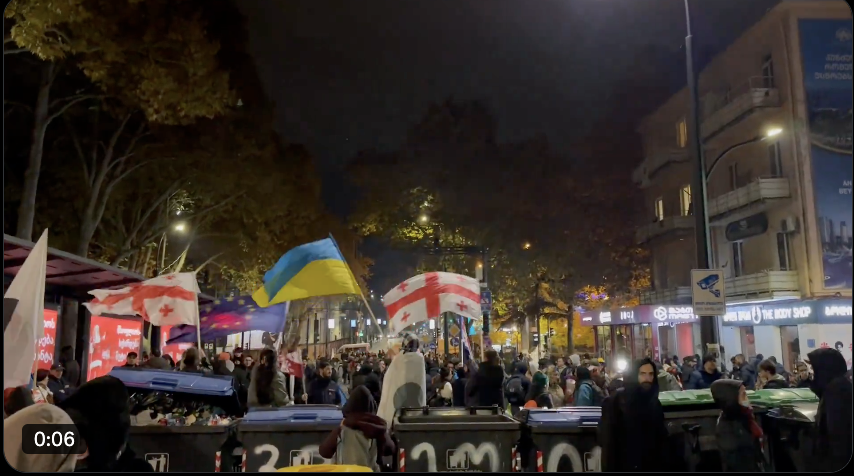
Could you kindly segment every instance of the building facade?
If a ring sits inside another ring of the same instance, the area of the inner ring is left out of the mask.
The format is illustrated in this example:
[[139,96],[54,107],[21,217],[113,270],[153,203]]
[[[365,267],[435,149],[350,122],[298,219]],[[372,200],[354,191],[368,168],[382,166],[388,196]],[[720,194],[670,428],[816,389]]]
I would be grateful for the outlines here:
[[[706,164],[712,267],[724,270],[728,313],[719,319],[721,341],[727,357],[737,354],[775,356],[789,369],[815,347],[839,347],[851,365],[852,218],[851,191],[852,169],[852,20],[850,7],[843,1],[786,1],[775,7],[708,65],[699,75],[700,133]],[[689,112],[689,95],[685,88],[640,122],[645,158],[632,175],[645,194],[647,216],[636,234],[637,242],[651,251],[652,289],[642,296],[641,303],[665,318],[671,309],[680,313],[691,306],[690,270],[696,266],[691,162],[686,117]],[[608,339],[634,343],[636,331],[656,341],[655,355],[684,355],[703,354],[698,323],[693,319],[654,321],[643,327],[621,327],[611,323]]]

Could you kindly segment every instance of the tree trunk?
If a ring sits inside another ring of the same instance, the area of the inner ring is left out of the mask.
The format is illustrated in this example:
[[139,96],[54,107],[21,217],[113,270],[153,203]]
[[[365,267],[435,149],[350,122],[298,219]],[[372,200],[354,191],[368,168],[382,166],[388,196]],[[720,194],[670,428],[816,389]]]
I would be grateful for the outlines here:
[[43,156],[45,135],[49,120],[50,91],[54,77],[55,64],[47,61],[42,68],[42,76],[33,113],[34,118],[28,164],[24,178],[24,185],[19,208],[16,236],[27,241],[32,241],[33,228],[38,184]]
[[145,254],[141,264],[142,266],[138,273],[144,277],[148,277],[148,267],[150,262],[152,251],[152,246],[146,246]]

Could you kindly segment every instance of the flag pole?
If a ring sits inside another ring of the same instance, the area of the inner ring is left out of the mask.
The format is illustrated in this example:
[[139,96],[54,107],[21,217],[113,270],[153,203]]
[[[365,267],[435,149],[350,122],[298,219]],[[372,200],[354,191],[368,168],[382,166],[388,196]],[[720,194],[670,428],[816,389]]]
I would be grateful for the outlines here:
[[359,294],[369,313],[374,323],[376,328],[380,334],[383,339],[386,339],[368,302],[365,297],[360,285],[358,281],[353,274],[343,254],[338,246],[337,242],[334,238],[330,232],[329,237],[332,241],[338,250],[349,272],[351,277],[356,284]]

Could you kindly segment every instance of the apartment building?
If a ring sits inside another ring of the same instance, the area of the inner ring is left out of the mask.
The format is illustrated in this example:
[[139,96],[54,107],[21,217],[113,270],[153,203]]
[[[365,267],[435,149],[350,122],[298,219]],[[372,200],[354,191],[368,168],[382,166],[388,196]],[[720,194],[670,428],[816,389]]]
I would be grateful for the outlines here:
[[[852,20],[850,7],[844,1],[786,1],[779,4],[712,61],[699,75],[700,131],[707,168],[707,191],[713,267],[724,269],[728,311],[720,320],[721,342],[728,357],[736,354],[774,356],[790,368],[810,351],[823,346],[839,348],[851,362],[851,295],[852,65]],[[636,234],[637,241],[652,252],[652,289],[642,297],[642,306],[632,314],[642,325],[614,321],[613,315],[625,316],[628,310],[607,313],[606,322],[596,316],[587,316],[587,325],[610,328],[607,332],[635,343],[634,333],[649,334],[657,355],[689,355],[702,352],[697,321],[691,310],[690,271],[695,265],[692,171],[686,117],[689,111],[688,89],[681,90],[643,120],[639,127],[646,159],[634,172],[634,179],[644,192],[647,216]]]

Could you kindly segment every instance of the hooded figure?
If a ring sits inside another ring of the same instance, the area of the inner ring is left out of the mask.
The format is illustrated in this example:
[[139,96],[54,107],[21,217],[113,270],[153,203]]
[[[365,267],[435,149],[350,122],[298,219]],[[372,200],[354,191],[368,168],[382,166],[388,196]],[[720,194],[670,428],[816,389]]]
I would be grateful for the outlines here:
[[658,397],[659,389],[655,365],[649,358],[637,360],[631,373],[625,375],[625,386],[617,391],[604,401],[599,428],[599,442],[602,449],[601,472],[666,472],[672,455],[668,443],[668,433],[665,423],[663,409]]
[[818,472],[837,472],[847,465],[852,455],[852,382],[846,377],[847,366],[843,355],[834,349],[817,349],[807,355],[813,369],[813,377],[810,388],[820,399],[816,416],[816,434],[813,451],[814,458],[809,467]]
[[419,347],[417,339],[407,334],[401,347],[403,353],[395,357],[388,368],[383,379],[382,394],[383,398],[379,402],[378,416],[390,424],[398,410],[405,407],[414,408],[420,408],[427,405],[427,386],[424,356],[418,351]]
[[370,392],[376,402],[381,401],[382,382],[369,361],[365,360],[354,377],[352,386],[355,388],[361,386],[365,386]]
[[102,376],[86,383],[59,405],[71,417],[87,447],[88,457],[78,462],[78,466],[83,467],[86,471],[99,472],[152,472],[153,468],[142,459],[136,458],[132,450],[126,447],[130,426],[129,396],[125,385],[117,378],[110,376]]
[[53,405],[32,405],[16,413],[4,421],[4,439],[3,443],[6,460],[13,468],[21,472],[73,472],[77,461],[77,455],[66,452],[51,454],[25,454],[22,449],[22,433],[24,425],[34,424],[45,425],[72,425],[73,421],[66,412]]
[[344,419],[341,425],[332,432],[320,446],[319,452],[322,457],[328,459],[335,457],[338,464],[363,466],[371,469],[375,472],[379,472],[378,456],[388,456],[393,454],[394,446],[389,434],[386,421],[376,415],[377,405],[370,392],[366,387],[360,386],[351,391],[349,400],[342,409]]
[[763,432],[754,417],[752,409],[742,382],[729,379],[722,379],[711,383],[711,393],[721,412],[716,425],[716,440],[723,463],[725,472],[759,472],[763,470],[764,458],[762,451],[762,442]]

